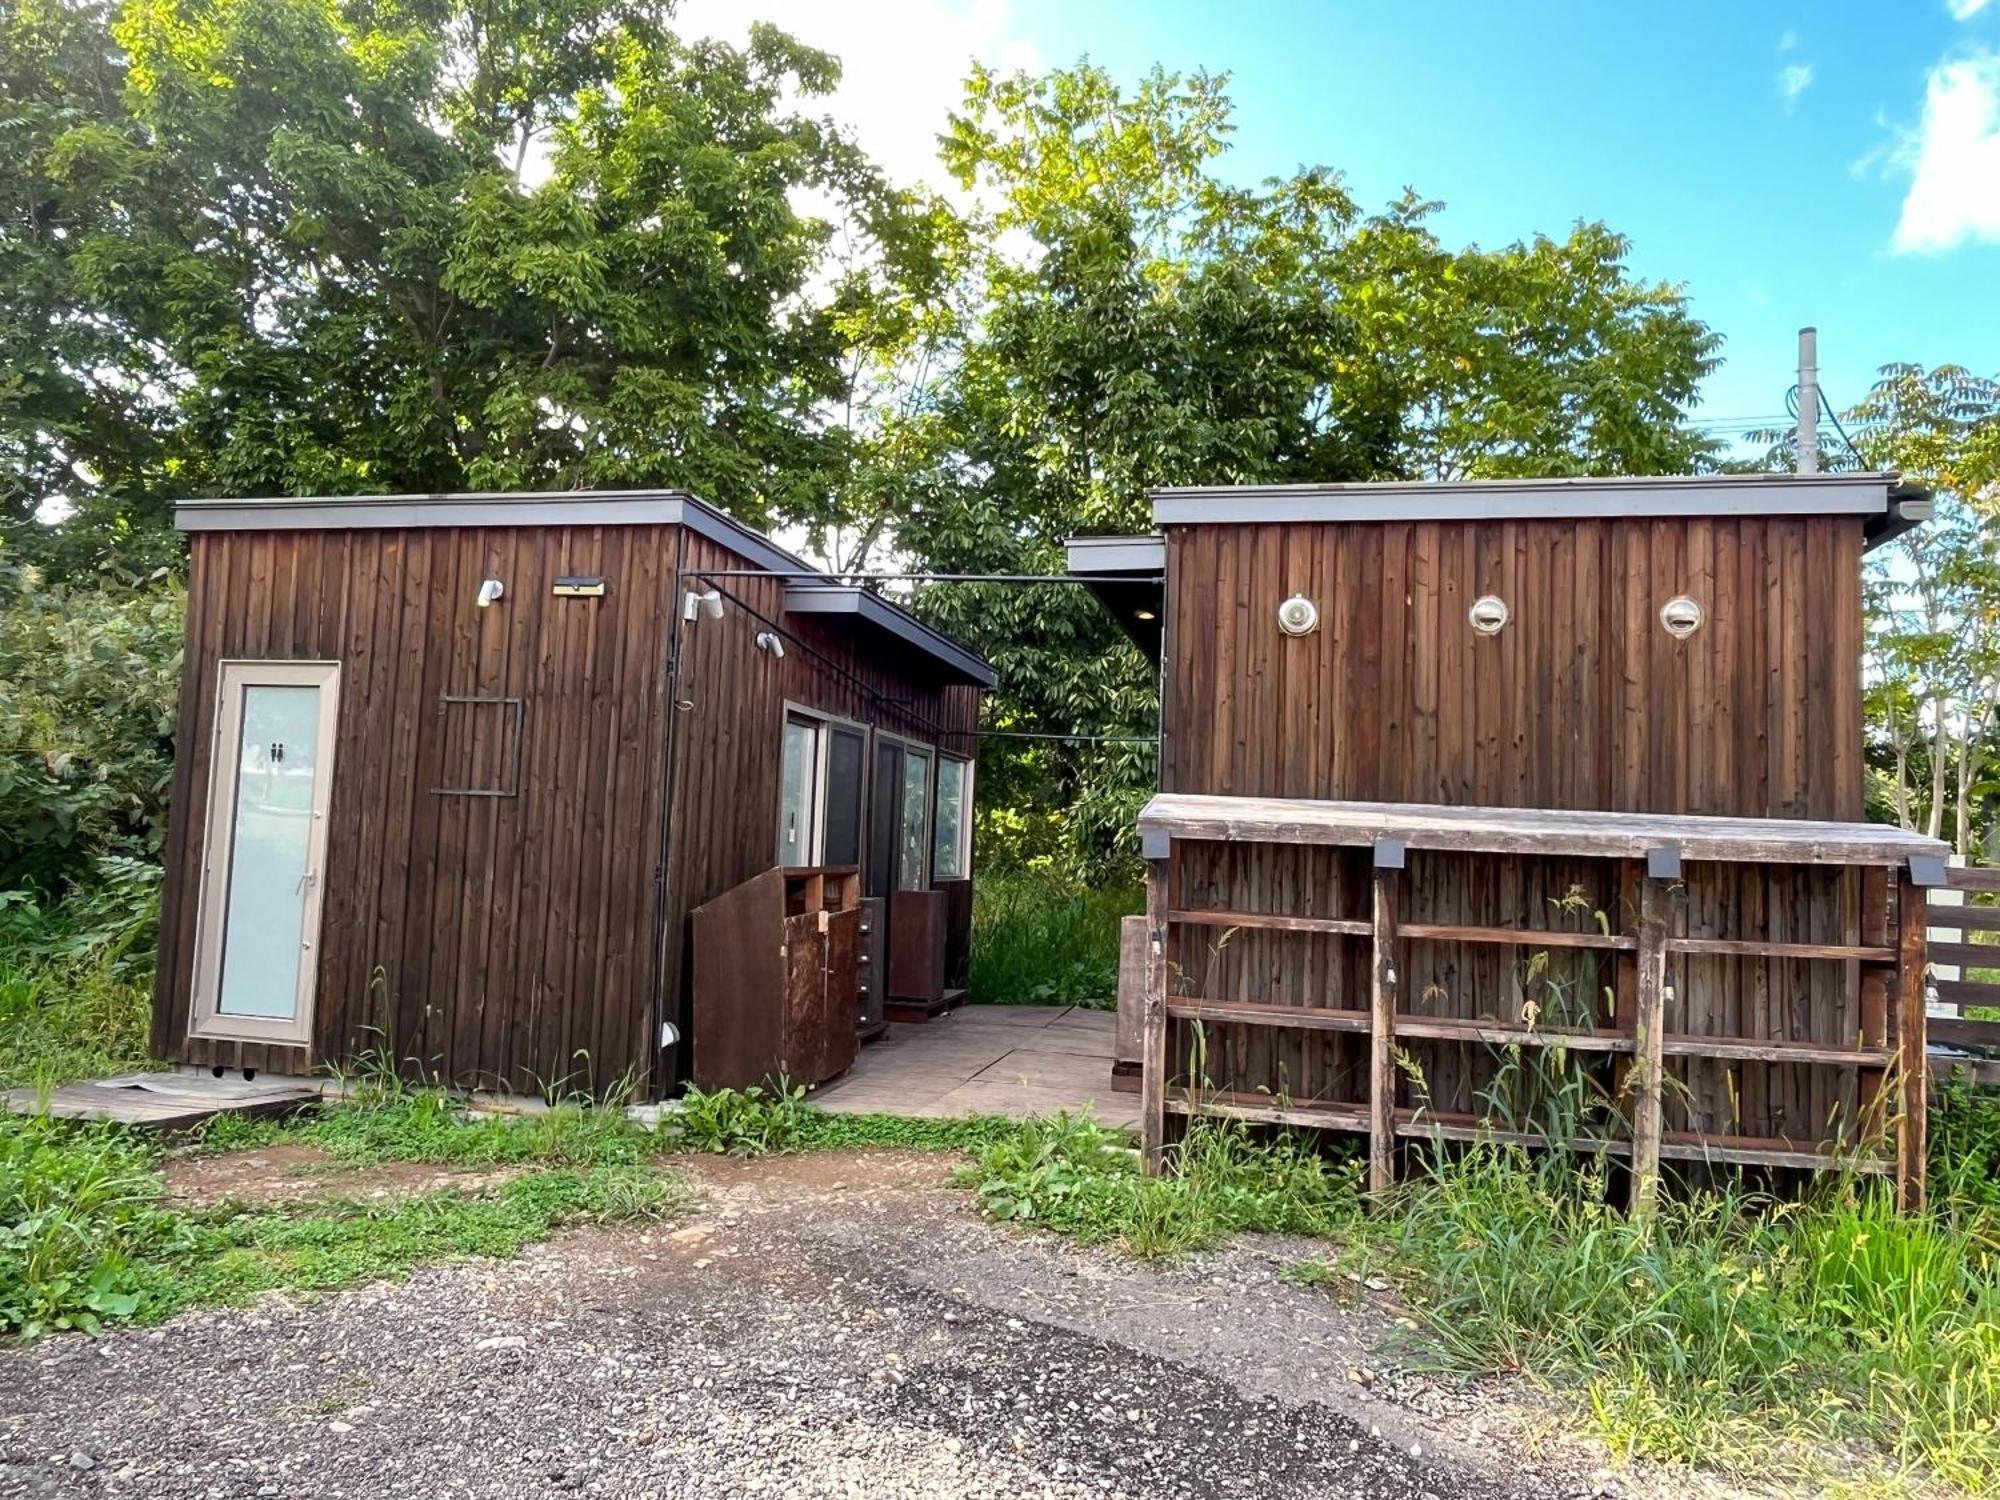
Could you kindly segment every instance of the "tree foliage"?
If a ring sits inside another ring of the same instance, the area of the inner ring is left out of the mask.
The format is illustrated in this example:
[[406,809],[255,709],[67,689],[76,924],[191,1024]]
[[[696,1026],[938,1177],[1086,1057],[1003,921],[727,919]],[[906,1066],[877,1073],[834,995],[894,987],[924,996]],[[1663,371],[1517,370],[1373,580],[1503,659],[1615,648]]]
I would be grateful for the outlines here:
[[2000,382],[1956,367],[1885,366],[1872,390],[1844,417],[1853,434],[1852,447],[1835,450],[1835,463],[1899,472],[1933,491],[1936,515],[1873,554],[1869,584],[1871,678],[1867,703],[1880,764],[1884,810],[1907,827],[1921,826],[1933,836],[1951,836],[1962,855],[1976,850],[1978,803],[2000,707],[2000,558],[1991,524],[2000,505]]
[[[1685,415],[1718,344],[1675,288],[1631,276],[1623,239],[1600,224],[1493,250],[1444,244],[1433,205],[1411,192],[1371,214],[1325,166],[1245,186],[1228,171],[1233,109],[1224,77],[1155,71],[1129,87],[1088,64],[1033,77],[974,69],[940,140],[953,195],[895,189],[811,102],[837,79],[836,61],[761,25],[741,49],[677,35],[660,0],[18,0],[0,20],[0,133],[17,173],[0,211],[0,512],[14,555],[54,589],[94,577],[121,591],[178,562],[166,508],[182,495],[685,485],[753,523],[798,528],[840,567],[1058,573],[1066,535],[1146,529],[1150,488],[1187,483],[1683,471],[1715,458]],[[1101,863],[1120,854],[1134,798],[1154,780],[1155,675],[1083,591],[1068,587],[939,586],[914,592],[916,606],[990,655],[1002,673],[988,726],[999,734],[1110,736],[1108,744],[995,739],[984,758],[982,801],[1014,851]]]
[[[1128,92],[1102,70],[1085,66],[1040,77],[974,71],[943,143],[943,158],[973,206],[962,214],[964,252],[941,287],[921,360],[928,388],[912,404],[927,414],[919,466],[928,477],[886,528],[908,554],[941,571],[1059,572],[1066,535],[1150,530],[1147,491],[1176,484],[1684,471],[1713,457],[1684,416],[1718,343],[1673,287],[1634,282],[1624,268],[1625,242],[1599,224],[1496,251],[1446,249],[1430,225],[1435,207],[1409,194],[1379,214],[1364,215],[1335,172],[1316,167],[1245,189],[1223,175],[1232,113],[1224,78],[1154,72]],[[935,619],[983,648],[1002,672],[993,727],[1034,733],[1145,734],[1157,719],[1153,672],[1078,589],[942,588],[922,600]],[[1155,778],[1151,753],[1123,743],[1095,750],[1036,742],[1024,750],[1001,743],[984,758],[993,809],[1028,803],[1066,809],[1073,852],[1100,859],[1122,850],[1133,804]]]
[[[831,222],[795,206],[812,194],[854,232],[893,234],[900,204],[839,130],[794,108],[836,79],[834,60],[761,25],[745,49],[679,39],[664,24],[667,6],[637,0],[475,5],[462,0],[131,0],[122,7],[25,0],[0,29],[7,107],[0,128],[26,173],[0,228],[0,330],[11,374],[0,416],[7,508],[21,546],[65,539],[70,563],[161,532],[165,504],[176,496],[668,484],[690,487],[749,519],[812,516],[844,467],[842,434],[819,415],[844,389],[839,299],[819,289]],[[77,506],[77,520],[53,534],[17,525],[55,495]]]

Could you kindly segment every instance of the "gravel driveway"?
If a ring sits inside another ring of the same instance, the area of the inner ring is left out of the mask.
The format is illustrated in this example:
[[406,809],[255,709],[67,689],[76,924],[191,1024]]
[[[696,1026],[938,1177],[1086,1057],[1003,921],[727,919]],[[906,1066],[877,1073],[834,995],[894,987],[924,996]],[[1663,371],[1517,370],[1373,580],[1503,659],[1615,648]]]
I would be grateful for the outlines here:
[[672,1224],[567,1235],[514,1261],[459,1264],[301,1304],[187,1315],[158,1330],[58,1339],[0,1354],[0,1495],[164,1497],[385,1496],[964,1497],[1545,1497],[1598,1493],[1587,1459],[1561,1451],[1544,1468],[1503,1437],[1499,1404],[1376,1369],[1383,1315],[1277,1279],[1286,1246],[1257,1243],[1162,1270],[980,1222],[937,1155],[874,1153],[689,1163],[700,1198]]

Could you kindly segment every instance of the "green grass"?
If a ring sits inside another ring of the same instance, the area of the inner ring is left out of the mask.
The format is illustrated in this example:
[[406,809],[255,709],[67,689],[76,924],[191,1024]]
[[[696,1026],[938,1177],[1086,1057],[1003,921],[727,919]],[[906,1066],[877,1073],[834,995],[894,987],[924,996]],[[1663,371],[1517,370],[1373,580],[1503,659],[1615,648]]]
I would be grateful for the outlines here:
[[29,1087],[52,1088],[71,1081],[157,1067],[146,1055],[151,1005],[150,990],[144,980],[99,957],[72,958],[0,956],[0,1088]]
[[1115,1009],[1120,918],[1143,909],[1143,891],[1136,886],[1093,889],[1044,871],[984,872],[975,886],[968,988],[970,1002],[990,1004],[1082,1005],[1102,1009]]
[[[1169,1176],[1142,1178],[1127,1141],[1088,1122],[1060,1120],[1025,1126],[988,1144],[961,1176],[991,1218],[1041,1226],[1084,1243],[1117,1243],[1138,1256],[1177,1255],[1252,1229],[1328,1237],[1328,1251],[1290,1267],[1285,1279],[1352,1296],[1354,1272],[1393,1279],[1415,1324],[1399,1353],[1414,1363],[1456,1375],[1517,1374],[1549,1389],[1618,1454],[1713,1466],[1741,1475],[1827,1481],[1845,1467],[1874,1487],[1894,1483],[1987,1493],[2000,1483],[2000,1223],[1988,1178],[1973,1198],[1946,1194],[1931,1214],[1902,1215],[1880,1182],[1826,1179],[1806,1202],[1781,1204],[1737,1188],[1669,1200],[1652,1222],[1636,1222],[1607,1205],[1607,1184],[1568,1161],[1485,1147],[1451,1155],[1418,1172],[1372,1213],[1360,1212],[1355,1170],[1281,1137],[1261,1144],[1236,1127],[1202,1121],[1190,1133]],[[1991,1097],[1960,1102],[1953,1138],[2000,1141],[2000,1106]]]
[[275,1209],[252,1213],[216,1209],[186,1217],[172,1250],[139,1263],[132,1276],[133,1314],[139,1321],[157,1321],[193,1305],[239,1303],[265,1291],[321,1292],[366,1281],[401,1278],[425,1263],[470,1257],[507,1257],[561,1229],[589,1223],[665,1217],[685,1198],[677,1179],[635,1164],[531,1172],[477,1196],[441,1190],[386,1203],[319,1202],[303,1212]]
[[318,1146],[347,1165],[408,1161],[523,1167],[521,1176],[475,1191],[442,1190],[383,1203],[326,1199],[250,1212],[230,1204],[192,1211],[163,1204],[162,1143],[116,1126],[75,1124],[38,1117],[0,1117],[0,1332],[27,1338],[66,1328],[93,1330],[105,1322],[161,1319],[192,1305],[238,1301],[267,1290],[315,1291],[403,1274],[426,1261],[473,1256],[504,1256],[565,1226],[660,1216],[682,1200],[680,1180],[656,1164],[659,1143],[617,1112],[570,1103],[530,1116],[466,1116],[459,1101],[429,1090],[366,1086],[322,1114],[279,1122],[221,1117],[209,1124],[197,1149],[215,1151],[283,1142]]
[[1088,1120],[1064,1116],[1023,1124],[986,1144],[959,1180],[976,1190],[982,1210],[992,1219],[1041,1225],[1085,1243],[1117,1242],[1135,1255],[1148,1258],[1175,1255],[1216,1245],[1233,1234],[1253,1230],[1314,1235],[1331,1234],[1353,1225],[1357,1210],[1355,1165],[1330,1159],[1289,1138],[1257,1143],[1240,1129],[1198,1121],[1180,1148],[1176,1173],[1151,1179],[1142,1175],[1130,1138]]

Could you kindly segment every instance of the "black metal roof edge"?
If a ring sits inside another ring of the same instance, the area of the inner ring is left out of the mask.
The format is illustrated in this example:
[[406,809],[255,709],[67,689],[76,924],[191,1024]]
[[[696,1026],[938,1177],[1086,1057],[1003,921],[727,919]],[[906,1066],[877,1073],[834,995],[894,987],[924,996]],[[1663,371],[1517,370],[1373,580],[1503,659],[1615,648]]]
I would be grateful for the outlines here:
[[988,662],[900,606],[869,589],[830,578],[825,582],[794,580],[786,590],[786,612],[821,614],[852,614],[886,630],[911,645],[952,666],[977,685],[988,690],[997,684],[997,672]]

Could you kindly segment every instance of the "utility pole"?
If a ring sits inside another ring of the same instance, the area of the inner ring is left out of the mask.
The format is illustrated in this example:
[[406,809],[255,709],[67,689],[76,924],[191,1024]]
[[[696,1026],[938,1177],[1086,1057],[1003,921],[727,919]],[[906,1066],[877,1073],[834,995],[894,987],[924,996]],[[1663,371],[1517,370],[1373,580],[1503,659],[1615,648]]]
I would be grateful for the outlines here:
[[1802,475],[1819,473],[1819,455],[1817,434],[1820,404],[1816,328],[1808,326],[1798,330],[1798,402],[1796,438],[1796,456],[1797,472]]

